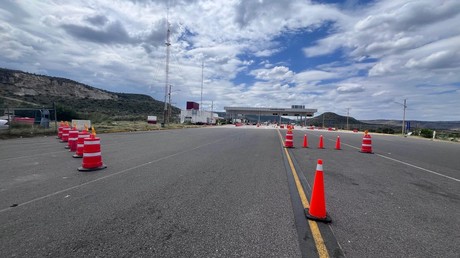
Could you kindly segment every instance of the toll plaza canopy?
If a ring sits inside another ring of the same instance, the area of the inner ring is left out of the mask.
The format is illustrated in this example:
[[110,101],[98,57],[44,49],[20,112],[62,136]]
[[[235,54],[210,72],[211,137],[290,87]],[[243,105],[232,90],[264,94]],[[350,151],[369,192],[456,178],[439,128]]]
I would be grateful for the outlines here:
[[250,115],[258,115],[279,116],[293,116],[312,117],[317,110],[318,109],[307,109],[302,105],[292,105],[292,108],[275,108],[253,107],[224,107],[227,114],[227,116]]

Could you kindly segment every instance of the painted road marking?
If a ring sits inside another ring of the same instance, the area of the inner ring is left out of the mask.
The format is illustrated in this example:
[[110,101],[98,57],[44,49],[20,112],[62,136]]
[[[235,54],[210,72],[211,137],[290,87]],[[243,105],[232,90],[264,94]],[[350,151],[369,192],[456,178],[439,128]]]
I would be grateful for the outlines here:
[[116,175],[122,174],[132,170],[152,164],[173,157],[177,156],[184,153],[187,153],[194,150],[222,141],[227,138],[234,136],[235,135],[229,135],[219,139],[215,141],[206,143],[190,149],[181,151],[176,153],[147,162],[133,167],[104,176],[75,186],[71,187],[46,195],[18,204],[13,207],[3,208],[5,209],[0,209],[0,213],[13,209],[17,209],[17,207],[23,206],[57,195],[75,189],[106,179],[112,177]]
[[454,178],[437,172],[427,169],[414,165],[409,163],[392,158],[379,154],[375,154],[378,156],[394,161],[411,167],[416,168],[423,171],[437,175],[445,178],[453,180],[457,182],[460,182],[460,179]]
[[[317,224],[317,222],[307,219],[318,253],[320,258],[328,258],[329,256],[328,252],[323,239],[321,233]],[[293,163],[291,158],[286,148],[284,148],[285,153],[296,185],[296,187],[304,209],[309,208],[309,203],[306,196]],[[280,138],[282,146],[283,144],[282,136],[278,129],[278,134]]]
[[[459,179],[442,174],[438,172],[433,171],[428,169],[417,166],[406,162],[389,157],[381,154],[374,154],[376,155],[383,158],[408,166],[424,171],[429,173],[443,177],[457,182],[460,182],[460,179]],[[342,144],[350,147],[356,149],[360,150],[360,148],[347,144],[343,144],[342,142]]]

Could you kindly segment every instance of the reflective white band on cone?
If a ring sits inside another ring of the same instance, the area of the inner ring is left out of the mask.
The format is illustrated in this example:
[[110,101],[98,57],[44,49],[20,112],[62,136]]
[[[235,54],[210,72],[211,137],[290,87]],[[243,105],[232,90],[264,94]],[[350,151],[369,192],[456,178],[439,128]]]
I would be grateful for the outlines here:
[[101,152],[97,152],[93,153],[83,153],[83,157],[94,157],[101,156]]
[[96,145],[100,144],[100,143],[99,139],[98,141],[84,141],[84,144],[87,145]]

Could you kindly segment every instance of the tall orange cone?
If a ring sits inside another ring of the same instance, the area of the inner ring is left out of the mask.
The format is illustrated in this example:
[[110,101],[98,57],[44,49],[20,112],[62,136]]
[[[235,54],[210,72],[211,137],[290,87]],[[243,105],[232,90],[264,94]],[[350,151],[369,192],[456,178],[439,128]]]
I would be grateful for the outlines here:
[[320,137],[318,147],[320,149],[324,149],[323,135],[320,135]]
[[335,149],[337,150],[341,150],[341,145],[340,136],[337,136],[336,144]]
[[308,143],[307,134],[304,135],[303,144],[303,148],[308,148]]
[[284,147],[287,148],[292,148],[294,147],[293,142],[293,136],[291,128],[290,130],[289,128],[286,134],[285,144]]
[[305,214],[308,219],[327,223],[331,222],[331,219],[328,215],[326,211],[325,193],[324,189],[323,168],[323,163],[321,159],[318,159],[312,192],[310,203],[310,207],[305,210]]

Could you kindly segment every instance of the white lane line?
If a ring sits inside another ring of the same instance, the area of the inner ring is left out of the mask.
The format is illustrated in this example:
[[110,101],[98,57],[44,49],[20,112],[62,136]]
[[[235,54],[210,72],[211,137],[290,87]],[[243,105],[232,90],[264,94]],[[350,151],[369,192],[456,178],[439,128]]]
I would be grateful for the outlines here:
[[[379,154],[374,154],[376,155],[383,158],[396,162],[412,167],[423,171],[437,175],[445,178],[453,180],[457,182],[460,182],[460,179],[459,179],[442,174],[434,171],[417,166],[409,163],[392,158]],[[348,144],[342,144],[359,150],[361,149],[356,147]]]
[[219,142],[229,137],[235,135],[228,135],[225,137],[223,137],[215,141],[206,143],[190,149],[181,151],[161,158],[144,163],[124,170],[95,179],[69,188],[65,189],[43,196],[34,199],[18,204],[14,204],[14,207],[10,207],[6,208],[0,210],[0,213],[13,209],[17,209],[17,207],[22,206],[54,196],[59,194],[91,184],[117,175],[125,173],[132,170],[152,164],[184,153],[189,153],[194,150]]
[[24,159],[34,157],[46,155],[51,154],[53,154],[65,152],[69,152],[69,150],[61,150],[63,151],[47,152],[41,153],[30,155],[26,155],[18,157],[14,157],[2,159],[0,159],[0,161],[14,160],[19,159]]
[[409,163],[392,158],[380,154],[376,154],[377,156],[385,158],[402,164],[415,168],[419,169],[423,171],[437,175],[445,178],[450,179],[455,181],[460,182],[460,179],[454,178],[437,172],[427,169],[414,165]]

